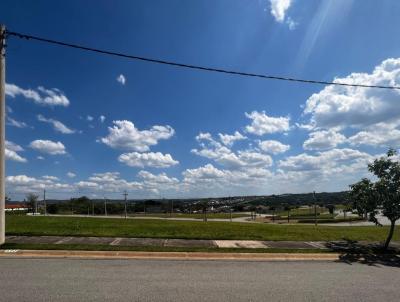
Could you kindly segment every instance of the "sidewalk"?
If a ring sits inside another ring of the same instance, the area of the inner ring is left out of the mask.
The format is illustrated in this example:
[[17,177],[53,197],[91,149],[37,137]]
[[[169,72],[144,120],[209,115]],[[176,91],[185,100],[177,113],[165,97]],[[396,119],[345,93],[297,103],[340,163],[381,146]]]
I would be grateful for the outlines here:
[[[109,237],[86,237],[52,236],[6,236],[6,243],[33,244],[54,244],[58,245],[69,244],[99,245],[122,246],[134,246],[141,247],[145,246],[164,247],[174,247],[203,248],[211,247],[226,248],[248,248],[252,249],[256,248],[273,249],[331,249],[336,246],[343,248],[350,243],[343,241],[328,242],[326,241],[262,241],[240,240],[204,240],[182,239],[169,239],[147,238],[131,238]],[[400,248],[400,242],[392,242],[391,247]],[[362,245],[374,244],[374,242],[357,242]]]

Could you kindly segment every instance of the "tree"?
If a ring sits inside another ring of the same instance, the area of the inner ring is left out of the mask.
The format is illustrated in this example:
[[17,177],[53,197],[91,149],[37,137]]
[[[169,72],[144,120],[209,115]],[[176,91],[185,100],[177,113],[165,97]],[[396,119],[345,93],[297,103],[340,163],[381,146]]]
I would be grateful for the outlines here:
[[327,210],[328,208],[329,214],[333,215],[334,214],[335,206],[336,205],[330,204],[326,206]]
[[31,208],[34,214],[37,210],[37,204],[39,196],[33,193],[30,193],[26,195],[26,201],[28,208]]
[[291,207],[290,205],[286,205],[284,208],[284,209],[287,213],[287,220],[289,224],[290,221],[290,215]]
[[354,206],[360,216],[368,216],[369,220],[378,225],[381,225],[376,217],[376,216],[381,208],[382,215],[388,218],[391,224],[389,232],[383,248],[387,249],[393,236],[396,221],[400,218],[400,162],[396,160],[397,151],[389,149],[386,155],[374,160],[374,162],[368,165],[368,170],[376,176],[377,180],[375,183],[365,178],[355,184],[351,185],[351,189],[350,196],[354,203]]

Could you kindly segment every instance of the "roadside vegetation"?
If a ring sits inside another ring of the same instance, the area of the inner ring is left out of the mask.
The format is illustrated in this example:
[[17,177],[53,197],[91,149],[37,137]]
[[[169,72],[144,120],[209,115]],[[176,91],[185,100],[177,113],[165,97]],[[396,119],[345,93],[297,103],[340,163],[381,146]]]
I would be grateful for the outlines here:
[[[359,226],[343,227],[304,225],[300,224],[294,225],[285,225],[254,223],[185,221],[134,219],[93,218],[61,217],[35,217],[20,215],[9,215],[6,219],[6,235],[29,235],[34,236],[49,235],[72,236],[95,236],[118,237],[161,238],[204,239],[227,239],[250,240],[266,240],[311,241],[350,240],[383,241],[389,231],[389,227],[365,226]],[[396,241],[400,239],[398,226],[393,237]]]

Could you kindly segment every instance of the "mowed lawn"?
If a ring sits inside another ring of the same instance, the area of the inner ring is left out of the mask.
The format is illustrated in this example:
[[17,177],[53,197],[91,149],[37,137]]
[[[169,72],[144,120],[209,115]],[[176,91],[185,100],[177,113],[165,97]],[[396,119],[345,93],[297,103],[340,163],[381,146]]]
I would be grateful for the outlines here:
[[[98,218],[54,217],[38,217],[6,215],[6,235],[53,235],[86,236],[133,237],[164,238],[207,239],[232,239],[255,240],[291,240],[295,241],[308,240],[340,240],[344,239],[355,240],[380,241],[384,240],[388,232],[388,227],[365,226],[361,227],[345,227],[298,225],[279,225],[248,223],[224,222],[171,221],[157,220]],[[399,227],[396,228],[393,240],[400,240]]]

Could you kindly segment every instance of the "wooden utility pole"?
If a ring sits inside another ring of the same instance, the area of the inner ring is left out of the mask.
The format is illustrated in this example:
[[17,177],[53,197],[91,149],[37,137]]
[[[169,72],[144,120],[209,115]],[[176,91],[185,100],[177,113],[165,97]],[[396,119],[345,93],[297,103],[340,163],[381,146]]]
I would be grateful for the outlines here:
[[125,215],[125,219],[127,219],[127,198],[128,194],[126,190],[125,190],[123,194],[124,196],[125,205],[124,206]]
[[6,30],[4,25],[0,25],[0,89],[0,245],[5,242],[5,57],[6,35]]
[[104,198],[104,211],[106,217],[107,215],[107,204],[105,196]]

